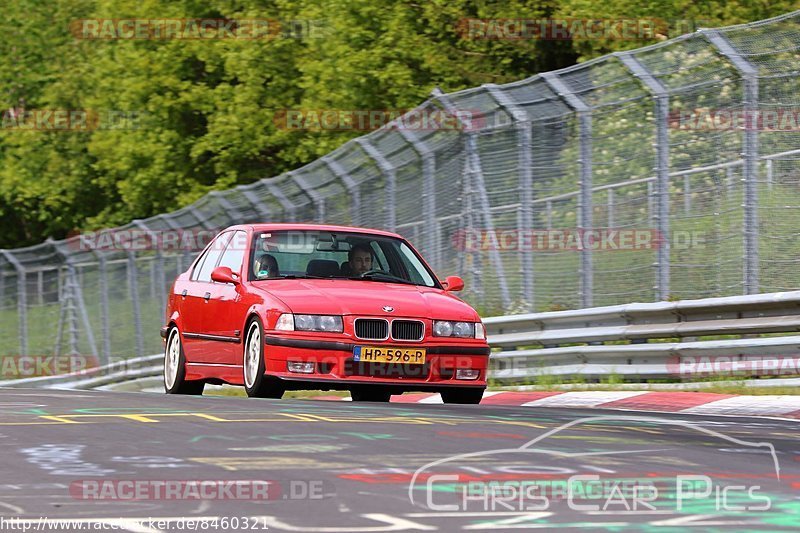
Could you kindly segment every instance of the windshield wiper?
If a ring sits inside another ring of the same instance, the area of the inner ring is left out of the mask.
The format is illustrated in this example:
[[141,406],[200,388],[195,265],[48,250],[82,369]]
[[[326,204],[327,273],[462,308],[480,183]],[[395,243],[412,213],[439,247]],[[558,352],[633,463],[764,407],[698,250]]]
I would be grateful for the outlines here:
[[334,279],[329,277],[318,276],[306,274],[289,274],[285,275],[281,275],[279,279]]
[[362,276],[353,277],[349,277],[348,279],[355,280],[363,280],[365,279],[373,281],[377,281],[399,283],[413,285],[418,285],[418,284],[408,280],[389,274],[373,273],[375,274],[369,274]]

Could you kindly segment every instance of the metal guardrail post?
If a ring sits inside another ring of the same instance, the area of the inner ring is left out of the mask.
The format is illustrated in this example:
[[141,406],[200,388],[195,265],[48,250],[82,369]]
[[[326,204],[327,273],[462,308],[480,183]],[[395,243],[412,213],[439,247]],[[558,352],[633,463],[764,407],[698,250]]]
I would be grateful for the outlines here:
[[[499,246],[494,231],[494,226],[479,153],[476,136],[478,132],[470,130],[465,132],[466,138],[465,148],[467,167],[466,165],[465,179],[474,183],[478,197],[479,210],[484,219],[484,227],[488,234],[492,244],[489,251],[490,259],[497,274],[504,309],[510,308],[511,300],[508,290],[503,263],[498,251]],[[433,93],[445,108],[450,113],[463,124],[458,117],[458,110],[452,103],[447,96],[437,89]],[[472,197],[471,190],[472,184],[469,184],[466,189],[465,201],[471,206]],[[474,254],[473,259],[478,259],[478,254]],[[472,219],[468,222],[472,227]]]
[[435,269],[441,268],[441,256],[439,232],[439,226],[436,216],[436,201],[435,178],[436,157],[433,151],[422,141],[408,130],[401,127],[396,130],[422,159],[423,175],[422,206],[424,220],[426,225],[425,240],[426,251],[430,256]]
[[279,202],[284,209],[287,220],[284,222],[297,222],[296,218],[297,214],[296,209],[298,206],[291,202],[283,192],[274,182],[276,180],[283,179],[279,177],[280,178],[272,178],[262,181],[267,189]]
[[744,135],[743,157],[744,161],[744,266],[743,278],[745,294],[754,294],[759,292],[759,268],[758,191],[758,152],[759,148],[758,131],[758,113],[759,91],[758,68],[742,56],[742,55],[719,30],[706,30],[699,31],[716,49],[722,55],[728,59],[741,75],[744,85],[744,105],[746,125]]
[[656,159],[655,170],[657,178],[656,205],[654,217],[658,231],[660,235],[656,266],[656,289],[658,299],[664,300],[668,298],[670,289],[670,216],[669,179],[669,135],[668,131],[669,117],[669,93],[665,86],[647,70],[645,66],[630,52],[616,53],[619,59],[648,90],[655,97],[656,143]]
[[489,257],[497,277],[504,309],[509,309],[511,302],[502,260],[499,254],[499,248],[493,222],[480,159],[475,132],[471,132],[466,134],[466,147],[467,157],[470,162],[470,167],[472,180],[477,190],[477,198],[484,221],[484,227],[489,237],[490,242]]
[[[167,293],[166,285],[166,281],[164,269],[163,251],[161,249],[161,243],[164,241],[156,236],[155,243],[155,257],[151,272],[151,283],[154,287],[150,288],[151,292],[151,296],[155,296],[153,290],[157,291],[157,295],[161,304],[163,310],[166,306]],[[135,219],[132,223],[149,234],[155,233],[141,220]]]
[[386,224],[389,231],[395,232],[397,227],[396,214],[396,170],[383,155],[370,142],[368,137],[355,138],[355,143],[358,144],[367,156],[374,161],[386,179],[386,215],[387,217]]
[[325,223],[326,215],[326,211],[325,198],[301,176],[291,170],[287,175],[314,204],[316,211],[316,215],[315,219],[317,223]]
[[396,231],[397,224],[396,217],[396,172],[394,167],[370,142],[368,136],[355,139],[354,141],[362,150],[377,166],[381,173],[386,178],[385,192],[386,218],[386,226],[389,231]]
[[12,252],[0,249],[0,252],[15,269],[17,273],[17,289],[18,331],[19,343],[20,351],[18,355],[28,355],[28,338],[27,315],[26,269],[14,256]]
[[142,331],[141,310],[138,286],[138,271],[136,263],[136,258],[134,252],[130,251],[127,254],[127,266],[128,282],[132,304],[134,323],[135,343],[136,355],[140,357],[144,355],[144,349]]
[[102,252],[97,251],[96,254],[98,258],[98,287],[100,295],[100,301],[102,349],[103,364],[110,364],[111,358],[110,320],[108,298],[108,283],[107,262],[105,256]]
[[[521,204],[519,230],[523,232],[533,231],[533,176],[532,153],[533,136],[527,113],[520,107],[504,92],[495,84],[484,85],[490,95],[500,107],[504,109],[513,117],[517,131],[518,143],[518,163],[520,200]],[[533,250],[527,250],[522,252],[521,275],[523,282],[523,298],[527,309],[531,311],[535,308],[535,280]],[[521,233],[517,238],[521,238]]]
[[67,278],[65,284],[65,301],[68,330],[69,348],[69,355],[75,355],[79,354],[78,343],[78,322],[76,301],[77,299],[77,293],[80,289],[80,286],[74,265],[68,262],[67,265]]
[[[55,353],[60,356],[60,346],[63,328],[64,316],[66,315],[68,326],[70,355],[78,354],[78,337],[79,333],[78,322],[82,322],[88,345],[93,356],[98,357],[98,352],[93,330],[83,296],[83,280],[77,273],[78,269],[73,258],[68,251],[64,249],[67,241],[55,241],[48,238],[47,243],[52,245],[57,254],[62,257],[66,270],[63,292],[59,294],[61,301],[62,308],[59,319],[58,332]],[[85,235],[81,235],[79,239],[83,240]],[[101,313],[107,314],[107,309],[105,313],[101,308]],[[88,244],[86,249],[92,249]],[[82,244],[81,249],[85,248]]]
[[350,196],[349,200],[350,204],[351,225],[356,226],[360,226],[361,212],[361,196],[358,184],[351,178],[340,164],[328,156],[325,156],[321,158],[331,171],[342,183],[347,190]]
[[[254,209],[258,212],[258,216],[261,218],[260,222],[266,222],[271,220],[272,214],[271,212],[264,203],[253,190],[253,186],[241,186],[237,188],[241,194],[249,201]],[[252,185],[258,185],[258,182]]]
[[[541,73],[542,78],[556,94],[563,98],[566,103],[577,113],[579,123],[580,155],[579,161],[581,170],[580,182],[581,188],[579,199],[579,229],[582,234],[593,228],[593,217],[592,181],[593,177],[592,156],[592,119],[591,108],[565,84],[555,72]],[[592,250],[588,247],[582,245],[581,250],[580,285],[581,307],[589,307],[593,306],[593,280],[594,276],[592,256]]]

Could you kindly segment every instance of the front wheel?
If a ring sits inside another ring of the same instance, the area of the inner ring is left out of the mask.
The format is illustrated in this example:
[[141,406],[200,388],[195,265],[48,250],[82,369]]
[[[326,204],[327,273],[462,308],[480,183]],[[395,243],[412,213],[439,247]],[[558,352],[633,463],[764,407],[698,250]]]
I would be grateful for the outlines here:
[[478,404],[481,402],[483,395],[485,389],[479,388],[458,388],[454,389],[441,390],[441,395],[442,399],[445,404]]
[[188,381],[185,379],[186,367],[186,362],[179,331],[177,327],[172,327],[169,332],[165,349],[164,364],[164,378],[165,392],[168,394],[201,395],[203,392],[205,384],[203,381]]
[[245,390],[249,397],[281,399],[285,391],[283,385],[276,379],[265,376],[264,342],[263,327],[259,319],[255,318],[248,325],[243,357],[243,366]]

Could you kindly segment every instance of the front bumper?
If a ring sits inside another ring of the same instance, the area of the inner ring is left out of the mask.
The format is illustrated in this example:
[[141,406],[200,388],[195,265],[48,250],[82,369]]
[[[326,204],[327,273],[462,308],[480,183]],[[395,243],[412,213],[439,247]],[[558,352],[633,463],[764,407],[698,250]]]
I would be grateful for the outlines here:
[[[415,390],[436,389],[444,387],[468,387],[485,388],[490,348],[486,345],[475,344],[469,345],[442,344],[432,345],[427,342],[414,343],[413,347],[425,348],[427,353],[425,364],[369,363],[353,361],[353,347],[360,345],[372,345],[368,341],[356,344],[348,342],[293,338],[265,335],[266,374],[287,382],[290,388],[305,388],[304,383],[314,388],[345,389],[354,384],[380,384],[399,389]],[[306,374],[287,371],[287,362],[314,363],[314,372]],[[455,379],[459,369],[480,371],[477,379]],[[412,347],[395,343],[380,343],[375,345],[398,347]]]

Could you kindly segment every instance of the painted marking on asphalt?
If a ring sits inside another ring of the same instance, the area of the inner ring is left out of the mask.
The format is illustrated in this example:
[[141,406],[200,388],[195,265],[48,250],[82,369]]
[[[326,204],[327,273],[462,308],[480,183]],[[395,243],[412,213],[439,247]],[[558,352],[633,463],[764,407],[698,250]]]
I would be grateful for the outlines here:
[[583,391],[579,392],[569,392],[536,400],[523,404],[524,407],[595,407],[607,403],[645,394],[647,394],[647,391]]
[[319,470],[320,469],[341,469],[350,467],[352,463],[330,463],[322,462],[312,458],[291,456],[274,456],[257,458],[251,457],[242,457],[199,457],[187,458],[194,462],[218,467],[228,471],[273,470],[286,468],[309,469]]
[[389,531],[404,531],[411,530],[434,531],[438,530],[438,527],[423,524],[399,517],[381,513],[360,514],[361,517],[379,524],[364,526],[345,526],[341,527],[333,526],[314,526],[308,527],[296,526],[280,520],[276,517],[263,517],[267,526],[289,531],[324,533],[337,533]]
[[64,417],[48,415],[44,415],[39,417],[39,418],[56,422],[64,424],[79,424],[80,422]]
[[52,425],[65,424],[85,424],[102,423],[116,420],[150,424],[164,422],[164,418],[182,417],[187,418],[198,418],[215,423],[272,423],[277,422],[334,423],[384,423],[418,425],[437,425],[454,426],[466,424],[473,424],[478,421],[489,424],[510,425],[542,429],[548,426],[522,420],[504,420],[495,417],[483,419],[442,416],[433,417],[415,416],[325,416],[308,413],[278,413],[275,417],[234,419],[203,413],[180,413],[123,413],[39,415],[35,420],[20,422],[0,422],[0,426]]
[[800,396],[766,395],[762,396],[736,396],[708,403],[681,411],[681,414],[705,414],[709,415],[724,414],[771,415],[778,416],[800,410]]

